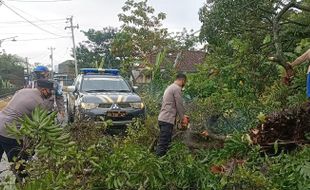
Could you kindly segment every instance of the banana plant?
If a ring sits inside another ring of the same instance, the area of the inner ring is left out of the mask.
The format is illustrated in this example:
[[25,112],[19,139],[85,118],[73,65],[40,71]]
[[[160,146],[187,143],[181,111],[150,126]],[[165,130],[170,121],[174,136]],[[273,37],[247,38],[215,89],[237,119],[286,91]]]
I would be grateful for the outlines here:
[[47,111],[39,107],[37,107],[33,112],[31,117],[26,116],[19,120],[20,128],[16,127],[16,125],[12,125],[7,127],[9,133],[17,138],[22,146],[22,152],[28,153],[28,155],[32,155],[35,153],[39,156],[49,158],[55,158],[63,153],[65,149],[74,144],[74,142],[70,141],[70,134],[65,132],[63,128],[59,125],[54,123],[57,113],[55,112],[50,113]]

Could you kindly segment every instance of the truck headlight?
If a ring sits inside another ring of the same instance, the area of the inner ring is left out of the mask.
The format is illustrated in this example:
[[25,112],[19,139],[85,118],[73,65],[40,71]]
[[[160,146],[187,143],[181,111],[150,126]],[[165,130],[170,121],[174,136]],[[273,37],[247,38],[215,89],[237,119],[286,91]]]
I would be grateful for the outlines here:
[[132,108],[139,109],[143,109],[144,108],[144,104],[141,102],[136,102],[134,103],[130,103],[130,105]]
[[99,105],[100,104],[92,103],[88,103],[82,102],[81,104],[81,108],[86,109],[93,109],[98,107]]

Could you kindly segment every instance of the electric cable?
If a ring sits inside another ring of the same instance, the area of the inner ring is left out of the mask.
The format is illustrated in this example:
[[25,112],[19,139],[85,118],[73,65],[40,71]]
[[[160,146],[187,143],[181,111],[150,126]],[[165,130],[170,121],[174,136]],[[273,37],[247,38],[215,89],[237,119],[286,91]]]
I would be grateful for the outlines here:
[[22,39],[18,40],[20,39],[16,40],[16,42],[21,41],[33,41],[48,40],[60,39],[67,38],[72,38],[69,36],[59,36],[61,37],[47,38],[41,38],[27,39]]
[[41,30],[53,35],[57,36],[61,36],[61,35],[51,32],[43,28],[29,20],[20,14],[5,3],[2,1],[0,1],[2,4],[18,16],[20,17],[32,25]]
[[[11,7],[12,7],[29,16],[34,18],[39,21],[42,22],[41,25],[43,24],[47,24],[48,23],[45,21],[40,19],[33,15],[30,15],[32,14],[25,12],[27,11],[22,10],[17,7],[11,5]],[[56,27],[57,26],[52,23],[51,23],[49,24],[47,25],[49,25],[55,29],[58,30],[60,29]],[[65,20],[64,18],[62,23],[65,24],[66,18]]]
[[22,2],[29,2],[33,3],[34,2],[43,3],[58,2],[73,1],[71,0],[44,0],[46,1],[42,0],[7,0],[7,1]]
[[[50,22],[63,21],[66,19],[64,18],[62,19],[52,19],[44,20],[32,21],[30,21],[34,23],[47,22],[47,23]],[[10,21],[0,22],[0,24],[17,24],[24,23],[28,23],[27,21],[21,20],[19,21]]]

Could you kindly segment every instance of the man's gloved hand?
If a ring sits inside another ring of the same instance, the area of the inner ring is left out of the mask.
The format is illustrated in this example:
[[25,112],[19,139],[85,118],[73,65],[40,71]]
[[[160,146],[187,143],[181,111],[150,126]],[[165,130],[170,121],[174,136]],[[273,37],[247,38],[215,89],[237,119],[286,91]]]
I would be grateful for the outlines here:
[[294,72],[293,68],[289,63],[288,66],[286,69],[286,73],[284,77],[283,76],[282,80],[286,85],[290,85],[291,81],[292,81],[294,76]]
[[60,111],[59,114],[61,117],[63,119],[65,115],[65,112],[64,111]]
[[187,130],[190,120],[189,116],[185,115],[184,115],[182,119],[180,126],[179,124],[179,129],[182,130]]
[[190,120],[189,116],[185,115],[184,116],[182,120],[182,124],[187,126],[189,124]]

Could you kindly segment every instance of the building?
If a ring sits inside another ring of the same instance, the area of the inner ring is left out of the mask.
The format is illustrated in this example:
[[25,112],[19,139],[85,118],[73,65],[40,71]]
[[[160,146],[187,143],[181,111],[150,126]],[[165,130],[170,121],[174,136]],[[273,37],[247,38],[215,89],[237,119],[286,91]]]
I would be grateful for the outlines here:
[[[178,72],[188,73],[192,73],[197,72],[197,66],[202,64],[204,62],[206,55],[206,53],[202,51],[186,50],[182,50],[184,51],[173,51],[166,53],[166,55],[163,62],[160,67],[163,72],[167,66],[170,66],[174,68]],[[138,84],[143,84],[148,83],[151,81],[152,73],[152,67],[156,64],[156,60],[157,54],[152,54],[147,58],[149,63],[149,65],[148,65],[144,63],[138,63],[134,65],[134,69],[132,71],[132,76],[134,77],[134,81]]]
[[58,80],[63,86],[67,86],[72,84],[75,78],[75,70],[74,61],[72,60],[67,60],[59,64],[58,65],[58,73],[55,73],[54,75],[54,79]]
[[58,74],[63,74],[68,76],[68,79],[74,79],[75,77],[75,71],[74,60],[67,60],[59,64],[58,65]]

